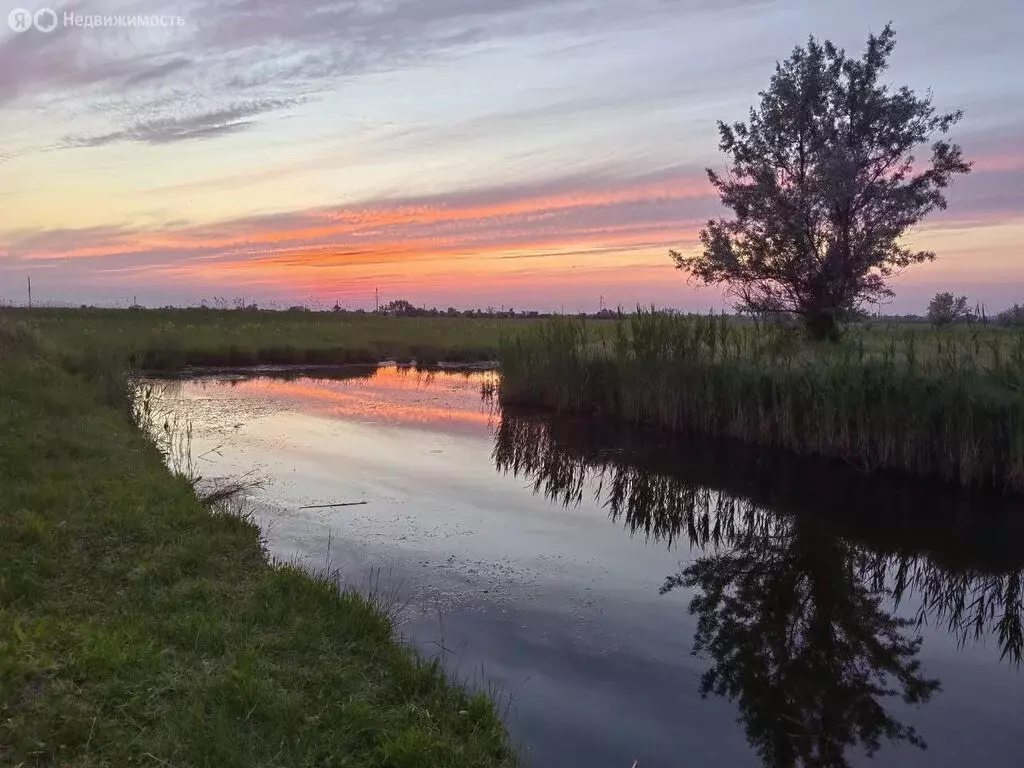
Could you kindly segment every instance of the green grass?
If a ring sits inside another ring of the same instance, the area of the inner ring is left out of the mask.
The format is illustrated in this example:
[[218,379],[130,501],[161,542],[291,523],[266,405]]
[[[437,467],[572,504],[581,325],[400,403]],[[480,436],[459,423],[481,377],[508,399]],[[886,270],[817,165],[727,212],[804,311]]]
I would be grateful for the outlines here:
[[0,321],[0,764],[16,766],[431,766],[496,766],[516,763],[492,699],[451,684],[437,665],[423,661],[394,640],[388,618],[369,601],[292,567],[269,565],[256,527],[241,517],[205,508],[186,479],[171,475],[155,445],[132,420],[123,381],[100,357],[64,356],[52,338]]
[[864,469],[888,468],[962,484],[1024,492],[1024,333],[978,326],[941,332],[925,328],[853,328],[841,344],[812,344],[783,329],[715,318],[683,318],[639,310],[596,335],[583,321],[558,317],[505,341],[501,353],[501,402],[535,405],[655,425],[701,435],[732,438],[806,454],[842,458]]
[[370,314],[185,309],[175,310],[39,309],[6,309],[9,319],[30,323],[63,348],[98,351],[121,356],[133,367],[150,370],[173,370],[188,366],[319,365],[389,361],[431,363],[441,361],[462,362],[495,360],[502,335],[515,334],[532,326],[538,321],[524,318],[393,317]]

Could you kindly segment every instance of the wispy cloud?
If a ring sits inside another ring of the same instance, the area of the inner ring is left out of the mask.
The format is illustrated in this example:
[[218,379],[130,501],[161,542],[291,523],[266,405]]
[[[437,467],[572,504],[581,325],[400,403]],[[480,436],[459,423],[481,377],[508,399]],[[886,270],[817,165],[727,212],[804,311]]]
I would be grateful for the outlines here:
[[253,124],[252,118],[262,113],[280,110],[298,103],[299,99],[265,99],[236,104],[209,112],[168,117],[142,121],[124,130],[91,136],[67,136],[62,143],[62,147],[97,147],[120,141],[138,141],[150,144],[164,144],[194,139],[209,138],[241,130]]
[[459,193],[244,218],[215,225],[170,227],[142,230],[114,227],[13,233],[3,250],[9,258],[29,261],[103,259],[127,255],[138,259],[139,268],[155,264],[148,256],[156,252],[182,265],[194,261],[234,261],[251,266],[261,263],[311,266],[384,259],[389,261],[436,257],[443,254],[574,247],[585,241],[599,246],[603,240],[626,248],[670,243],[681,221],[699,219],[713,211],[716,204],[702,176],[678,169],[668,172],[628,179],[576,178],[530,186],[487,188]]
[[[485,280],[519,290],[540,279],[568,294],[599,279],[660,289],[669,246],[693,247],[700,222],[718,210],[699,169],[715,159],[714,119],[740,117],[770,73],[771,63],[811,31],[852,48],[891,17],[902,35],[892,76],[969,107],[962,135],[966,156],[977,160],[976,173],[952,187],[950,208],[925,226],[931,234],[985,231],[1020,218],[1024,180],[1017,113],[1019,46],[1010,32],[1022,11],[1006,3],[998,24],[955,2],[872,0],[842,5],[796,0],[428,0],[92,0],[72,3],[46,0],[59,14],[181,16],[185,24],[151,28],[59,28],[51,34],[0,32],[0,191],[5,203],[0,230],[0,272],[46,269],[53,284],[82,285],[261,286],[285,290],[353,288],[374,281],[420,288]],[[974,265],[1009,242],[979,235]],[[957,252],[968,253],[971,238],[958,233]]]
[[[234,133],[255,124],[258,115],[296,103],[323,91],[342,78],[405,67],[435,58],[453,56],[487,40],[542,34],[554,28],[593,24],[595,16],[626,16],[624,6],[603,10],[597,0],[433,0],[426,2],[407,0],[317,0],[296,4],[265,0],[215,0],[178,5],[152,1],[102,0],[92,5],[64,4],[54,8],[61,19],[66,12],[103,16],[132,15],[180,17],[184,24],[150,28],[72,28],[60,26],[52,34],[28,33],[0,38],[0,71],[18,75],[0,78],[0,105],[63,107],[81,117],[83,107],[93,120],[115,126],[65,143],[66,148],[94,147],[122,140],[160,143]],[[264,106],[239,108],[238,102]],[[239,109],[246,120],[231,117]]]

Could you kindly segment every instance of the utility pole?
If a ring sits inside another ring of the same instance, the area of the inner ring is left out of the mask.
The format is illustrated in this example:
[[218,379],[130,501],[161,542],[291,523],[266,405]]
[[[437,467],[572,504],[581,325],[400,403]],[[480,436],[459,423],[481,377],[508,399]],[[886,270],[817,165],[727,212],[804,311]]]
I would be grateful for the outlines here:
[[375,311],[379,313],[379,288],[375,288]]
[[28,289],[28,308],[31,309],[32,307],[32,294],[31,279],[30,275],[27,279]]

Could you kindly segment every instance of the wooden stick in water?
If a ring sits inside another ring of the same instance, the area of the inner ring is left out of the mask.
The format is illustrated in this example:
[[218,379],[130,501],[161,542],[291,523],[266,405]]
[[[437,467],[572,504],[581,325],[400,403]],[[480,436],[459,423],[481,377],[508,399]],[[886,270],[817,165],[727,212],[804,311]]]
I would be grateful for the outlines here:
[[368,501],[364,500],[360,501],[321,505],[302,506],[297,509],[320,509],[342,507],[362,505],[368,504]]

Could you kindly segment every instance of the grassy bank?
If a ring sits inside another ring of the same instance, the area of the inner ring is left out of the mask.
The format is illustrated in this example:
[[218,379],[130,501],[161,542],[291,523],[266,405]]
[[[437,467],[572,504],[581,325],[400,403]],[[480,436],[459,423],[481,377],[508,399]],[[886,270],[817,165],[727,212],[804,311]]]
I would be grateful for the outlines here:
[[83,766],[494,766],[514,763],[492,701],[448,683],[437,666],[422,662],[393,640],[388,618],[366,601],[295,569],[268,565],[255,527],[239,517],[210,511],[197,501],[192,486],[168,472],[157,449],[132,422],[121,377],[93,357],[87,370],[26,328],[0,323],[0,764]]
[[640,311],[618,321],[613,331],[596,337],[580,320],[553,319],[506,341],[500,353],[502,401],[605,416],[704,435],[730,437],[805,454],[843,458],[863,469],[888,468],[963,484],[1024,492],[1024,333],[975,327],[942,333],[921,329],[867,328],[852,329],[840,345],[813,345],[777,328],[732,322],[722,318],[684,318]]
[[325,365],[387,361],[432,363],[440,361],[465,362],[496,359],[501,335],[515,335],[538,322],[526,318],[392,317],[372,314],[189,309],[155,310],[66,309],[6,309],[9,320],[28,322],[64,348],[82,350],[94,349],[123,357],[132,367],[149,370],[173,370],[188,366]]

